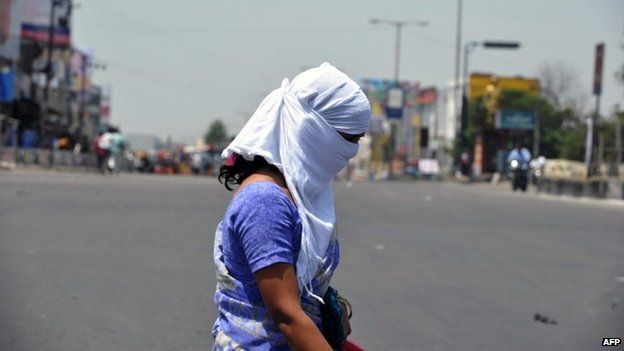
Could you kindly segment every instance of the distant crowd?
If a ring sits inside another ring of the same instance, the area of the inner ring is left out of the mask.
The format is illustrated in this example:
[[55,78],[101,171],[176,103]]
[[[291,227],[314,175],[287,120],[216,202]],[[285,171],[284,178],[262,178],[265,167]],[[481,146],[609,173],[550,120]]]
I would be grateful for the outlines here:
[[174,152],[164,151],[153,152],[139,151],[126,154],[129,162],[130,170],[141,173],[148,173],[172,175],[174,174],[189,175],[215,175],[216,170],[221,166],[220,152],[216,150],[194,151],[186,152],[182,147]]

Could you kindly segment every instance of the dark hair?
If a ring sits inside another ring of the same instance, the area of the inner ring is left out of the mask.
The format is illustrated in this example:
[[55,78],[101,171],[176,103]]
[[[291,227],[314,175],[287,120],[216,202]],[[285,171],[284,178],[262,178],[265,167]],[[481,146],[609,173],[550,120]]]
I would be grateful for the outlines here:
[[220,167],[218,178],[219,182],[224,184],[226,188],[231,191],[235,189],[232,186],[240,185],[246,178],[262,169],[267,168],[279,172],[277,167],[268,163],[262,156],[255,156],[253,160],[249,161],[245,159],[240,155],[236,154],[233,164],[229,165],[225,164]]

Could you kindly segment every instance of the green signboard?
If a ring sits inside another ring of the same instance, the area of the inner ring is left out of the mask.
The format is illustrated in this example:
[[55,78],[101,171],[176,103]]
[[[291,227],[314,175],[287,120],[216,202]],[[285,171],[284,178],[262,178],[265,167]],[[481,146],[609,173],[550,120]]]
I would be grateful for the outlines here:
[[495,125],[496,129],[523,130],[531,130],[534,128],[535,118],[533,111],[523,110],[515,110],[503,109],[498,112],[496,116]]

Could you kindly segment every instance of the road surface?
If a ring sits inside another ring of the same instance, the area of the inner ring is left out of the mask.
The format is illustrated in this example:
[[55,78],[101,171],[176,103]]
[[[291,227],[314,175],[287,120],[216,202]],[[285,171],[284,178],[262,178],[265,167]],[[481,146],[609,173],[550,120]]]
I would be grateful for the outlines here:
[[[354,308],[353,339],[370,350],[601,350],[602,337],[624,337],[624,206],[591,202],[565,201],[528,194],[512,194],[506,187],[423,182],[334,184],[343,259],[332,284],[351,300]],[[212,260],[213,232],[231,195],[213,179],[127,175],[103,177],[97,175],[35,172],[2,172],[0,180],[0,351],[130,350],[209,350],[212,340],[210,332],[216,313],[211,301],[215,283]]]

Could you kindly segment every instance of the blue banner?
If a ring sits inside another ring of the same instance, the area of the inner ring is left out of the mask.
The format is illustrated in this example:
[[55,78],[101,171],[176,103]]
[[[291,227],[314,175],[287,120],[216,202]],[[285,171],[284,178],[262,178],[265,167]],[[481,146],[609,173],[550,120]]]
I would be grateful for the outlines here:
[[14,98],[13,94],[14,86],[14,72],[10,68],[6,67],[4,68],[0,68],[0,102],[3,103],[11,102]]
[[495,125],[496,129],[523,130],[533,130],[535,122],[535,117],[533,111],[523,110],[515,110],[503,109],[497,113],[496,118]]

